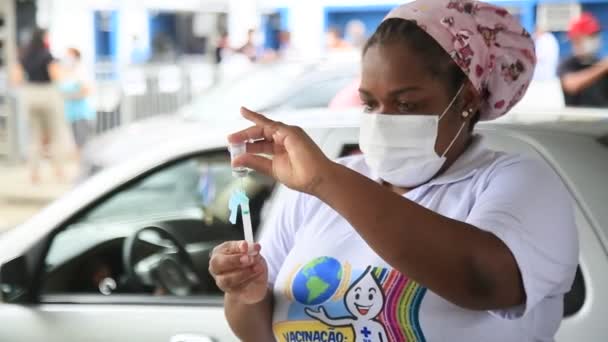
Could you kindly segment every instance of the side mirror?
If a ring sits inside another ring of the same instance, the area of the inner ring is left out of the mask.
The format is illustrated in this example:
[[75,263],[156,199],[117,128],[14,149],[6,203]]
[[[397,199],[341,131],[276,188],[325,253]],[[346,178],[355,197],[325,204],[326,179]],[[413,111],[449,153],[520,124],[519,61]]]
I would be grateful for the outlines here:
[[21,296],[25,294],[27,287],[27,268],[25,256],[21,256],[7,262],[0,266],[0,300],[3,302],[8,303],[17,301]]

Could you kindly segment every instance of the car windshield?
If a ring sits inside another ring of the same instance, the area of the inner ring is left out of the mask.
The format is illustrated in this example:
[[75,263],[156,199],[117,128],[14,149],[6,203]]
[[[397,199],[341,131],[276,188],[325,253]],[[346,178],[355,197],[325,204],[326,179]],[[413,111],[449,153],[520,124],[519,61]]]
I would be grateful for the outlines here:
[[185,111],[189,117],[201,120],[213,118],[215,120],[232,118],[238,115],[240,106],[245,106],[252,109],[258,109],[265,108],[274,102],[275,98],[287,90],[291,84],[309,68],[306,64],[282,63],[281,64],[260,66],[236,80],[227,81],[215,87],[196,99]]

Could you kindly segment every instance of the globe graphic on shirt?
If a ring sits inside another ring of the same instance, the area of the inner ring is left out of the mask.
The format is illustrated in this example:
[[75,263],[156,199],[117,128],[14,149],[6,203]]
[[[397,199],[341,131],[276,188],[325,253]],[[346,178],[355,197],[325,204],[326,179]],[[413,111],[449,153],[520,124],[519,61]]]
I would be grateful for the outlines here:
[[338,260],[330,257],[319,257],[309,262],[301,268],[295,277],[292,286],[292,292],[295,298],[299,303],[307,305],[317,305],[325,302],[331,298],[336,292],[340,284],[343,271],[342,266]]

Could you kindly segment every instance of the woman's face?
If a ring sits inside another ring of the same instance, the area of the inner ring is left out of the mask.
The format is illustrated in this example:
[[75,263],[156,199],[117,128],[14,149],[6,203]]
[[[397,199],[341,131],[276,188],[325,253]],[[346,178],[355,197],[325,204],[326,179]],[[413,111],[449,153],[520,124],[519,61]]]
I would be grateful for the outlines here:
[[[427,71],[419,56],[413,53],[403,44],[395,43],[386,45],[376,44],[369,48],[362,59],[362,77],[360,89],[360,95],[366,111],[373,114],[386,114],[405,115],[412,114],[441,115],[451,102],[453,94],[448,91],[453,88],[443,83],[444,81]],[[472,90],[470,83],[466,82],[465,87],[452,106],[439,123],[438,130],[438,136],[435,147],[437,154],[442,155],[456,135],[464,122],[465,126],[447,155],[447,167],[465,150],[471,134],[469,127],[472,114],[465,120],[462,115],[463,111],[471,108],[478,109],[476,92]]]

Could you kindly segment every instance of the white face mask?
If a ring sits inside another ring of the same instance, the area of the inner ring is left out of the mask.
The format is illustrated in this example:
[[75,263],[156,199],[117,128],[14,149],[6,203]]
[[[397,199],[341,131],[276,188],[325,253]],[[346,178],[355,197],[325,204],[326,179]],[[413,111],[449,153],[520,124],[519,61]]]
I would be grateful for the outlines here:
[[581,53],[586,56],[596,56],[599,51],[601,47],[601,39],[599,35],[594,36],[590,37],[585,37],[582,42],[581,47]]
[[363,114],[360,129],[359,144],[366,162],[374,175],[391,184],[401,187],[412,188],[429,181],[441,168],[445,164],[447,154],[462,131],[466,123],[464,121],[458,132],[442,155],[438,155],[435,150],[438,133],[438,123],[448,112],[463,89],[462,85],[448,106],[441,115],[409,115]]

